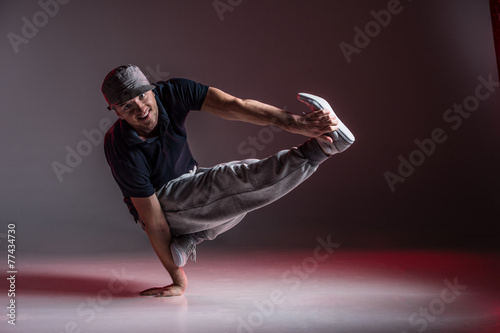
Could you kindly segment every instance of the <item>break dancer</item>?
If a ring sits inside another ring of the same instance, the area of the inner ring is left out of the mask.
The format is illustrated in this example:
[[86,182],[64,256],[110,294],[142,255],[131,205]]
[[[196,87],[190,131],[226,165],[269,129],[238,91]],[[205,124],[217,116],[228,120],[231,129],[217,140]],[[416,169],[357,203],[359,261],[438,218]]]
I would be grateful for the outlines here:
[[[336,116],[328,103],[320,97],[302,93],[298,94],[298,99],[310,107],[311,111],[301,115],[293,114],[272,106],[254,100],[237,98],[218,89],[185,79],[175,79],[151,84],[136,65],[124,65],[114,69],[106,76],[101,89],[110,110],[114,111],[119,118],[106,133],[104,146],[106,157],[114,178],[122,192],[130,212],[146,232],[155,252],[172,279],[172,283],[164,287],[152,288],[142,291],[140,295],[169,296],[183,295],[187,286],[187,278],[182,268],[189,258],[195,260],[195,246],[205,240],[210,240],[238,224],[247,213],[279,199],[309,177],[321,163],[333,155],[344,151],[355,141],[354,136]],[[199,167],[188,147],[185,120],[191,110],[201,110],[228,120],[242,121],[258,125],[273,125],[289,132],[309,137],[305,143],[263,159],[249,159],[221,164],[208,168]]]

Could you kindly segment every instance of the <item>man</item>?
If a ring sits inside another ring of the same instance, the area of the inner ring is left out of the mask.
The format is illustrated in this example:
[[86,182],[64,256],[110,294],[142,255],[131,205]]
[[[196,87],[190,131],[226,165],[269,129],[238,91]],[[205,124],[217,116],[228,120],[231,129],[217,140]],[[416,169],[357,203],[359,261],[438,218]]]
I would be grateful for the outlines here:
[[[183,268],[190,256],[194,260],[196,245],[205,240],[210,240],[237,224],[248,212],[268,204],[286,194],[312,174],[320,164],[332,155],[344,151],[354,142],[354,136],[335,115],[325,100],[309,94],[299,94],[299,99],[311,107],[312,111],[302,115],[291,114],[280,109],[254,100],[242,100],[213,87],[209,87],[186,79],[173,79],[151,85],[137,66],[127,65],[115,68],[105,78],[101,90],[109,106],[119,118],[105,135],[105,153],[113,175],[121,190],[131,213],[145,230],[158,257],[170,275],[173,283],[164,287],[146,289],[140,295],[172,296],[183,295],[188,284]],[[199,168],[189,149],[184,122],[190,110],[201,110],[228,120],[242,121],[260,125],[273,125],[290,132],[310,137],[304,144],[261,160],[236,161],[207,168]]]

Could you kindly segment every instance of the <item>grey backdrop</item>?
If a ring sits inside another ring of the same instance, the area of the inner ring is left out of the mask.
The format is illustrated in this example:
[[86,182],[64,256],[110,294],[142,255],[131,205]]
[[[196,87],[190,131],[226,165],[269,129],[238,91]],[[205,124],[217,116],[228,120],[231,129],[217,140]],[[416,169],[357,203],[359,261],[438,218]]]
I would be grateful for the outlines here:
[[[108,70],[128,62],[139,65],[152,81],[186,77],[219,88],[240,97],[256,99],[299,113],[308,110],[294,98],[300,90],[325,97],[357,136],[353,148],[325,163],[311,179],[280,201],[248,216],[239,226],[206,246],[230,248],[237,246],[313,246],[317,236],[329,235],[345,248],[445,248],[498,250],[498,187],[499,99],[498,86],[481,87],[480,78],[498,82],[488,0],[402,0],[274,1],[224,0],[112,1],[2,1],[0,6],[1,54],[1,192],[0,203],[3,241],[9,221],[17,223],[17,250],[34,253],[75,254],[150,249],[147,237],[130,217],[106,163],[102,145],[102,131],[117,118],[107,110],[99,88]],[[261,127],[221,120],[205,114],[193,113],[188,120],[191,148],[200,164],[206,166],[230,160],[268,155],[306,140],[301,137]],[[401,157],[419,164],[414,170],[401,168],[405,182],[396,182],[392,191],[384,175],[387,171],[396,176]],[[429,141],[433,131],[441,129],[434,148],[427,144],[428,156],[420,151],[414,140]],[[471,112],[450,114],[448,109],[464,102]]]

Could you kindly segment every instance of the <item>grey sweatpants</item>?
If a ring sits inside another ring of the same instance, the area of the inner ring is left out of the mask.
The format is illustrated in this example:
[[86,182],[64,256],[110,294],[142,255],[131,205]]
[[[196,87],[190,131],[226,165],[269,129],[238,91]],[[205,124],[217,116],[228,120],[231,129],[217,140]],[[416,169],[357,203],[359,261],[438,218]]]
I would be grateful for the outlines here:
[[199,242],[205,240],[210,240],[233,227],[242,220],[247,213],[264,206],[282,197],[310,176],[322,162],[328,158],[322,151],[315,139],[310,139],[298,147],[281,151],[276,154],[263,159],[251,159],[220,164],[209,168],[198,168],[194,171],[183,175],[165,184],[156,193],[170,227],[172,236],[190,235]]

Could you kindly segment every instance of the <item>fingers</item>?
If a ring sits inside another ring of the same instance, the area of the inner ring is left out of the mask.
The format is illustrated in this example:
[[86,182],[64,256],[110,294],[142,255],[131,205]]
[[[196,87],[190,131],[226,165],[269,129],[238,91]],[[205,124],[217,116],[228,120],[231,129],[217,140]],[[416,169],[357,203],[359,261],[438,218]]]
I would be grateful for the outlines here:
[[156,288],[150,288],[140,292],[140,295],[143,296],[154,296],[158,294],[158,292],[162,290],[164,288],[158,287],[154,287]]
[[309,122],[309,126],[311,130],[315,131],[319,134],[321,134],[334,131],[338,129],[339,120],[331,113],[327,114],[329,115],[324,115],[319,117],[315,120],[310,119]]
[[303,115],[302,121],[299,124],[300,134],[310,137],[318,138],[322,141],[328,142],[332,142],[332,139],[328,136],[322,135],[328,133],[338,130],[339,121],[336,117],[332,111],[323,109],[324,110],[315,110]]
[[316,138],[318,139],[318,140],[329,143],[333,143],[333,139],[329,136],[327,135],[322,135]]
[[321,109],[323,110],[314,110],[305,114],[305,116],[311,119],[315,119],[329,116],[332,113],[328,110],[327,110]]
[[183,295],[184,291],[185,290],[181,287],[176,285],[172,285],[164,288],[159,292],[157,293],[156,297],[168,297],[179,296]]
[[316,110],[318,111],[313,111],[304,115],[307,121],[313,123],[317,123],[327,125],[337,125],[338,121],[336,117],[333,113],[328,110]]
[[171,289],[165,289],[157,293],[156,297],[167,297],[178,296],[182,295],[182,293],[180,294]]
[[160,287],[150,288],[145,290],[141,292],[140,293],[141,296],[148,296],[163,297],[167,297],[178,296],[183,295],[185,289],[180,286],[174,285],[170,285],[165,287]]

